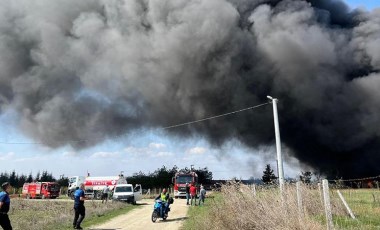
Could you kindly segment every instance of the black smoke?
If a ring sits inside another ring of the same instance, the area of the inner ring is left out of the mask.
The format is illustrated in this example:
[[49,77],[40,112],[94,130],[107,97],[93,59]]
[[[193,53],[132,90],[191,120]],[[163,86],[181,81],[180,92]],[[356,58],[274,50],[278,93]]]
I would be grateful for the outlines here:
[[[236,110],[265,102],[267,94],[280,98],[279,109],[282,141],[299,160],[329,175],[351,177],[380,175],[380,128],[380,73],[380,10],[367,11],[350,9],[339,0],[168,0],[164,1],[146,0],[55,0],[2,0],[0,4],[0,93],[1,113],[11,109],[17,112],[19,128],[32,138],[51,147],[57,147],[69,144],[77,148],[88,147],[106,139],[144,127],[157,128]],[[268,106],[257,110],[176,129],[168,130],[168,134],[187,136],[195,134],[205,136],[212,144],[219,145],[231,138],[235,138],[252,147],[274,143],[272,108]]]

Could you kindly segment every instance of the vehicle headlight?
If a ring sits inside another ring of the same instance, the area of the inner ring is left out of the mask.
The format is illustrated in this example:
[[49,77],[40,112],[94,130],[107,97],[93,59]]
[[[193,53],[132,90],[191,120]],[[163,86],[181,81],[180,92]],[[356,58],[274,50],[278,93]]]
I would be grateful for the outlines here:
[[118,197],[118,195],[114,195],[113,198],[117,199]]

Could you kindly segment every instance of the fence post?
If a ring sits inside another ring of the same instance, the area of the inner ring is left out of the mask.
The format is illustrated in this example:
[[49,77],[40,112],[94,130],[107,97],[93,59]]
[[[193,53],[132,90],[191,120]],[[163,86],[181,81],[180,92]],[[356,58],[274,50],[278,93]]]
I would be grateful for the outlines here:
[[256,197],[256,187],[254,183],[252,188],[254,197]]
[[297,181],[299,182],[296,182],[297,199],[298,209],[299,217],[299,219],[301,222],[304,216],[303,209],[302,199],[301,188],[301,182]]
[[354,218],[355,220],[355,217],[352,211],[348,205],[344,198],[339,190],[337,190],[337,192],[344,205],[349,213],[349,214],[353,220]]
[[323,205],[323,195],[322,188],[320,187],[322,187],[321,183],[318,183],[318,189],[320,197],[320,200]]
[[327,229],[330,230],[334,229],[333,224],[331,208],[330,202],[329,189],[328,182],[325,178],[322,182],[323,192],[324,203],[325,209],[326,221],[327,225]]

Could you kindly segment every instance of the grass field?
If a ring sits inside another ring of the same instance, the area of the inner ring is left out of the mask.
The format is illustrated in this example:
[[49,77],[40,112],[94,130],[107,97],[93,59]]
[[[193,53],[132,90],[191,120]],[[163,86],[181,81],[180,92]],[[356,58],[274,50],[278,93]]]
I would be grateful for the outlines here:
[[[11,199],[11,209],[9,213],[12,225],[14,230],[29,229],[44,229],[48,230],[55,229],[61,230],[68,229],[72,229],[72,223],[74,214],[73,207],[73,201],[69,200],[37,200]],[[118,215],[123,214],[138,206],[135,206],[120,202],[109,202],[105,205],[98,201],[91,201],[89,200],[85,202],[86,212],[86,217],[82,225],[83,227],[87,227],[101,223],[102,223]]]
[[[335,225],[341,227],[341,229],[380,229],[380,191],[376,189],[348,189],[344,190],[340,190],[342,194],[352,210],[356,218],[355,220],[347,217],[338,216],[334,216],[334,221]],[[333,192],[334,199],[338,199],[336,197],[337,195]]]
[[[183,227],[184,230],[206,229],[315,229],[326,229],[326,225],[323,202],[318,189],[302,186],[303,217],[299,216],[295,186],[287,186],[283,201],[280,196],[277,188],[256,188],[256,197],[251,187],[237,184],[231,184],[222,186],[221,192],[214,192],[211,197],[207,197],[204,206],[194,206],[189,208],[188,217]],[[10,217],[14,229],[72,229],[73,209],[73,200],[29,200],[12,198],[11,203]],[[351,219],[339,198],[336,190],[331,190],[330,195],[333,214],[334,229],[380,229],[380,190],[374,189],[347,189],[340,190],[356,217],[356,219]],[[103,204],[101,202],[88,200],[86,204],[86,217],[83,223],[83,227],[90,227],[104,222],[118,215],[123,214],[139,206],[134,206],[119,202]]]
[[[309,188],[305,186],[302,189],[303,217],[298,211],[298,207],[295,186],[287,186],[284,198],[282,201],[277,189],[258,188],[255,197],[252,188],[244,185],[232,184],[223,186],[221,192],[213,193],[214,199],[207,198],[205,207],[191,207],[188,213],[189,217],[182,228],[186,230],[205,229],[327,229],[326,225],[323,201],[318,190],[314,188]],[[375,189],[340,190],[356,217],[356,220],[350,218],[347,212],[338,196],[336,190],[331,190],[330,196],[333,215],[334,229],[380,229],[380,191]]]

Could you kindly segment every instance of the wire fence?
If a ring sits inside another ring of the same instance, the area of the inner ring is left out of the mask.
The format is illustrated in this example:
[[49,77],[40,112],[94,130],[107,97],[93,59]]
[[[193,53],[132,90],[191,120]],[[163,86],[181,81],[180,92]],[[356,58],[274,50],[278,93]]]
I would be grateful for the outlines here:
[[209,214],[212,218],[214,225],[210,227],[207,223],[209,223],[210,219],[204,219],[204,226],[200,220],[197,228],[202,229],[380,229],[380,190],[376,188],[357,189],[349,188],[338,188],[334,186],[329,187],[327,179],[324,183],[314,184],[303,184],[302,182],[286,184],[282,195],[277,185],[246,185],[233,182],[222,186],[219,199],[215,199],[215,203],[210,207]]

